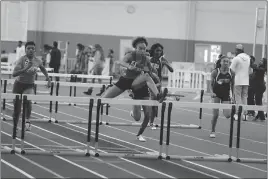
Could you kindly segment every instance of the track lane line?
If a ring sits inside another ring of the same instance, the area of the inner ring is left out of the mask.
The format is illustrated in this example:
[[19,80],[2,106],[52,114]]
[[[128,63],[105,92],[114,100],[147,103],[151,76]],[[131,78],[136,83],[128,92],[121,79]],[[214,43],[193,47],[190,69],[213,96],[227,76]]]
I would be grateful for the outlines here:
[[[57,158],[58,158],[68,163],[77,167],[97,176],[101,178],[107,179],[109,178],[96,172],[86,168],[80,165],[76,164],[76,163],[62,157],[61,156],[53,155],[54,156]],[[34,148],[38,149],[42,151],[46,151],[45,150],[37,146],[26,141],[25,140],[25,144],[27,144],[34,147]],[[1,131],[3,133],[6,135],[9,135],[7,136],[12,137],[11,135],[5,132]],[[21,141],[21,139],[17,138],[17,140]]]
[[[228,147],[230,146],[221,143],[215,142],[208,140],[207,140],[193,136],[177,132],[170,130],[171,133],[180,135],[186,137],[194,139],[201,141],[205,141],[206,142],[215,144],[221,146]],[[245,150],[247,149],[240,148],[240,150],[245,152],[252,153],[266,157],[267,157],[267,155],[262,153],[256,152],[249,150]],[[132,122],[132,121],[117,117],[116,116],[108,115],[109,117],[116,118],[120,120],[131,122]],[[81,109],[83,108],[77,107]],[[72,117],[76,117],[74,116],[72,115]],[[86,110],[85,108],[82,109]],[[166,131],[166,129],[163,130]],[[104,116],[106,116],[105,114]]]
[[1,159],[1,163],[2,162],[13,169],[20,173],[26,177],[31,179],[35,179],[35,177],[33,177],[33,176],[29,174],[17,167],[8,162],[3,159]]
[[[179,146],[175,144],[170,143],[170,145],[174,145],[173,146],[189,150],[202,154],[209,156],[213,156],[210,154],[209,154],[199,151],[188,148],[181,146]],[[256,170],[267,173],[267,171],[262,170],[258,168],[250,166],[245,164],[239,163],[235,163],[235,164],[250,168]],[[67,113],[60,111],[57,112],[68,116],[70,116],[78,119],[85,120],[87,119],[83,118],[73,115],[71,115]],[[133,135],[137,135],[128,131],[122,130],[121,129],[110,126],[106,126],[104,127],[109,127],[120,131],[128,133]],[[126,120],[115,116],[109,116],[111,117],[119,119]],[[156,139],[149,137],[144,136],[147,138],[152,140],[156,140],[157,141]],[[43,108],[48,109],[48,108],[41,106],[39,107]],[[119,139],[115,138],[114,139],[114,140],[118,140],[120,141]],[[196,164],[197,163],[191,162],[192,164]],[[240,178],[236,176],[235,176],[233,177]],[[126,143],[129,143],[125,141],[123,141]],[[145,147],[141,146],[139,146],[143,148]],[[70,124],[68,125],[72,125],[74,124]],[[147,148],[146,148],[147,150],[149,149]],[[137,144],[132,144],[135,145]],[[189,161],[184,161],[187,162]],[[94,110],[93,112],[95,112]],[[198,163],[197,165],[199,165]],[[214,170],[216,170],[215,168]],[[220,172],[222,172],[221,170]]]
[[[146,169],[166,177],[169,178],[176,179],[176,178],[170,175],[163,173],[151,168],[144,165],[139,164],[135,162],[130,161],[130,160],[119,157],[121,159],[128,162],[136,165],[142,168],[146,168]],[[71,141],[81,145],[86,146],[86,144],[82,143],[67,137],[61,135],[47,130],[42,128],[38,126],[36,126],[32,124],[32,126],[39,129],[47,132],[57,136]],[[137,176],[139,176],[139,178],[145,178],[139,175],[135,174]],[[36,146],[35,146],[35,147],[39,148]],[[49,138],[48,140],[50,140]],[[91,148],[93,148],[92,146]]]
[[[61,111],[59,111],[57,112],[68,116],[75,117],[75,118],[85,120],[85,119],[80,117],[68,114]],[[258,170],[260,171],[261,170],[254,167],[253,168],[250,166],[244,165],[247,167]],[[224,172],[216,170],[217,169],[212,169],[211,171],[215,170],[219,172],[217,173],[219,173],[223,174]],[[206,154],[202,152],[198,151],[196,151],[196,152],[211,156],[210,154]],[[48,109],[48,108],[38,105],[35,105],[41,108]],[[196,166],[200,165],[193,162],[190,163],[195,164],[196,164]],[[240,177],[234,176],[231,177],[234,178],[238,178]],[[123,133],[124,132],[130,133],[128,131],[124,131],[123,129]],[[172,145],[175,145],[176,147],[180,147],[182,146],[178,146],[174,144]],[[208,170],[212,168],[210,168],[205,166],[204,167],[208,168]],[[224,175],[228,174],[226,175],[229,176],[227,175],[231,176],[229,174],[225,173]],[[117,118],[119,117],[111,116],[109,117],[113,117]],[[118,130],[120,129],[116,128],[114,128]],[[156,140],[151,138],[150,138],[152,140]],[[40,114],[43,116],[46,116],[44,115]],[[186,161],[184,162],[188,162],[188,163],[190,162]],[[131,134],[133,134],[132,132]],[[148,138],[147,136],[146,138]],[[117,138],[116,140],[118,140]],[[263,171],[262,169],[261,172],[262,171]]]
[[[249,139],[241,137],[239,138],[245,140],[255,143],[257,143],[267,145],[267,144],[266,142],[256,141],[258,140]],[[121,111],[128,113],[130,112],[128,111],[120,108],[112,107],[111,107],[111,108]],[[176,125],[180,125],[183,123],[174,122],[170,123]],[[223,135],[229,136],[230,135],[225,133],[219,132],[215,132]],[[207,131],[210,132],[212,131],[208,129],[206,129],[202,127],[201,130]],[[234,135],[235,138],[238,138],[236,137],[238,136]],[[199,112],[193,111],[195,112],[199,114]],[[83,109],[80,107],[79,107],[79,108]],[[75,107],[77,107],[76,105]]]
[[[25,160],[34,165],[35,165],[43,170],[48,172],[49,173],[53,175],[56,175],[54,176],[60,178],[64,178],[64,177],[49,169],[31,160],[21,155],[18,155],[16,152],[15,155]],[[10,149],[12,148],[6,147],[4,148]]]

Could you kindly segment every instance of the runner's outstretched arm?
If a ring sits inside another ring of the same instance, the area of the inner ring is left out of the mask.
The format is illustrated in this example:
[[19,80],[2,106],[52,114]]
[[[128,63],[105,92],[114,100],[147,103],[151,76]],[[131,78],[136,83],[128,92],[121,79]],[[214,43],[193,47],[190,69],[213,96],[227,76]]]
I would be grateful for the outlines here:
[[173,72],[174,70],[170,63],[169,64],[168,60],[163,57],[163,65],[167,67],[170,72]]

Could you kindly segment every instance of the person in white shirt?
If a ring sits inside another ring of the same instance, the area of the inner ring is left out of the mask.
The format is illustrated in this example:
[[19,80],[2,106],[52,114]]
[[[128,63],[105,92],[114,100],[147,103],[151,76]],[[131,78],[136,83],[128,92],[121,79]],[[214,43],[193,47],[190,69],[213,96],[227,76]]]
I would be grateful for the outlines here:
[[[245,53],[244,54],[244,50],[243,45],[239,44],[237,45],[236,46],[236,52],[235,50],[236,55],[232,60],[231,66],[230,67],[235,73],[234,92],[234,96],[236,104],[242,104],[247,105],[248,90],[249,82],[249,76],[251,72],[250,63],[250,56]],[[242,115],[243,114],[244,114],[242,118],[244,120],[246,120],[246,111],[243,111]],[[235,120],[237,120],[237,115],[235,115]]]
[[16,62],[15,63],[23,56],[25,55],[25,47],[22,42],[23,41],[19,41],[18,44],[17,48],[16,49]]

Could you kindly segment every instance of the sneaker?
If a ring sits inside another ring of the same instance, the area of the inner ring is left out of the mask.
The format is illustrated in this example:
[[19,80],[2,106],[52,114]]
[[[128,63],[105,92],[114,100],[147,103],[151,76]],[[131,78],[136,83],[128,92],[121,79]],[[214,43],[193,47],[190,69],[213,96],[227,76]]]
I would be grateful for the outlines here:
[[216,137],[215,132],[211,132],[209,137],[211,138],[215,138]]
[[25,129],[26,131],[30,131],[31,129],[31,123],[30,122],[26,122],[25,125]]
[[234,116],[234,120],[238,121],[236,120],[238,120],[238,115],[236,113]]
[[152,130],[156,130],[157,129],[153,123],[151,123],[150,126]]
[[142,135],[138,135],[140,136],[137,136],[137,139],[141,142],[146,142],[146,140]]

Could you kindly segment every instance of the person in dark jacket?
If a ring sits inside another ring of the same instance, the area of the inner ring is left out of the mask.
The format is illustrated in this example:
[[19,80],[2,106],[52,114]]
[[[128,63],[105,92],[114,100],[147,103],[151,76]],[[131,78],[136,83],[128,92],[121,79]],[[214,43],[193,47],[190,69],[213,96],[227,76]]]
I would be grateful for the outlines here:
[[[248,94],[247,103],[249,105],[255,105],[255,96],[253,86],[254,86],[253,81],[254,80],[253,77],[253,72],[251,75],[250,73],[249,80]],[[255,57],[254,56],[250,56],[250,63],[251,67],[254,66],[255,61]],[[247,114],[249,115],[247,116],[255,116],[255,111],[251,110],[249,110]]]
[[[263,93],[265,92],[266,88],[264,78],[265,74],[267,70],[267,60],[266,58],[262,58],[259,63],[259,65],[253,64],[252,67],[254,71],[253,74],[252,81],[253,91],[254,89],[255,101],[256,105],[262,105]],[[261,120],[265,120],[265,118],[264,111],[258,111],[258,113],[254,120],[260,119]]]
[[[58,48],[58,44],[55,40],[53,43],[53,47],[50,53],[51,57],[49,65],[49,67],[54,69],[54,73],[59,73],[59,71],[61,63],[61,52]],[[59,81],[59,77],[56,77],[56,81]]]

